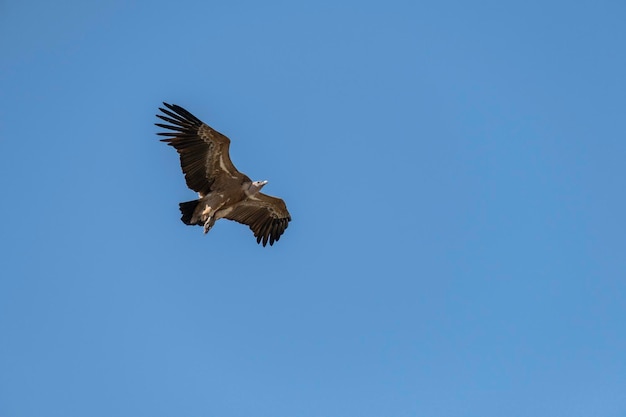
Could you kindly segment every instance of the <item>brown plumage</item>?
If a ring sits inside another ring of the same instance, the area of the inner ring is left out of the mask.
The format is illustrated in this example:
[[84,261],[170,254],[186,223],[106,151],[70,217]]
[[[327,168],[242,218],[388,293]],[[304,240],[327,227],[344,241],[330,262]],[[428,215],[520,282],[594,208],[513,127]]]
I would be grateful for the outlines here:
[[167,109],[158,108],[163,113],[156,116],[169,124],[156,123],[157,126],[173,131],[157,133],[168,138],[162,141],[175,148],[179,154],[181,166],[188,187],[199,194],[199,199],[179,204],[182,215],[181,220],[187,225],[203,225],[206,234],[217,219],[224,218],[248,225],[259,243],[273,245],[285,231],[291,218],[283,200],[264,194],[259,191],[268,181],[251,181],[249,177],[237,170],[231,161],[229,155],[230,139],[210,127],[180,106],[163,103]]

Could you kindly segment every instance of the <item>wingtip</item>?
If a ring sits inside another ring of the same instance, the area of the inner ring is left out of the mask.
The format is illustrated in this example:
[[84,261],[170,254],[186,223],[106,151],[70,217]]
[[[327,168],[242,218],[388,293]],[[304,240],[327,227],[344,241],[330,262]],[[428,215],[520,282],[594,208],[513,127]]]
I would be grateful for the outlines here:
[[[166,102],[162,102],[162,103],[166,108],[171,109],[172,107],[172,105]],[[163,113],[167,114],[168,111],[162,107],[158,107],[158,110]],[[163,117],[159,114],[156,114],[156,116],[160,118]]]
[[[168,103],[166,102],[162,102],[162,103],[166,108],[170,110],[175,111],[175,108],[178,107],[177,105]],[[166,112],[165,109],[161,108],[158,109],[164,112]]]

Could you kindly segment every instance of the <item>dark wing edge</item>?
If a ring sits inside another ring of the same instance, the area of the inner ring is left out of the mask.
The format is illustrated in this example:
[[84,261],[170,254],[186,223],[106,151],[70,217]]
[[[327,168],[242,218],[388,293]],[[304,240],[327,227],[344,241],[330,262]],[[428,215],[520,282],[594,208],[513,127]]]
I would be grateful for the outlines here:
[[254,196],[247,199],[238,204],[225,218],[244,224],[248,225],[256,238],[257,243],[261,243],[264,247],[269,243],[271,247],[281,236],[287,228],[291,218],[290,214],[287,209],[285,203],[282,199],[266,195],[267,194],[259,193]]
[[210,153],[215,146],[210,140],[200,136],[200,128],[208,129],[228,141],[224,136],[209,127],[188,111],[177,105],[163,102],[165,108],[158,107],[163,114],[159,114],[155,116],[170,124],[155,123],[156,126],[172,131],[156,133],[160,136],[169,137],[161,140],[176,149],[180,156],[180,162],[188,187],[202,195],[206,195],[210,192],[213,180],[209,178],[207,165]]

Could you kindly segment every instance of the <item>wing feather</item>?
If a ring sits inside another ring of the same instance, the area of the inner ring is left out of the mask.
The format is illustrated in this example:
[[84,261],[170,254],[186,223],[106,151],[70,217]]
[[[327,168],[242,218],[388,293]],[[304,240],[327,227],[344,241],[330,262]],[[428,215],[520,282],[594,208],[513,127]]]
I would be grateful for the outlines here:
[[207,195],[211,190],[215,182],[226,175],[231,178],[241,178],[245,176],[234,167],[230,159],[229,152],[230,140],[224,135],[211,128],[185,109],[177,105],[163,103],[166,108],[158,108],[165,115],[157,114],[157,117],[170,124],[154,123],[159,127],[173,131],[159,132],[158,135],[168,137],[160,140],[176,149],[179,154],[181,167],[185,175],[186,182],[188,187],[203,196]]
[[246,199],[239,203],[229,212],[225,216],[225,218],[244,224],[248,225],[256,238],[257,242],[265,246],[269,243],[271,245],[278,241],[288,226],[291,218],[284,201],[282,199],[270,196],[262,193],[259,193],[254,196]]

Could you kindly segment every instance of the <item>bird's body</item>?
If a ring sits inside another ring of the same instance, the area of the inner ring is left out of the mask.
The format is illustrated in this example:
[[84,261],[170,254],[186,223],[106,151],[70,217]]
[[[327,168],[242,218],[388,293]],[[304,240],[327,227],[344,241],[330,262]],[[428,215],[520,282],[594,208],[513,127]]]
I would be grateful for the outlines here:
[[280,237],[288,226],[291,217],[283,200],[259,192],[268,181],[253,181],[247,176],[236,169],[230,160],[229,151],[230,140],[201,121],[180,106],[164,103],[167,109],[159,108],[165,115],[156,115],[170,125],[156,123],[157,126],[174,131],[159,133],[170,138],[162,140],[177,150],[188,187],[198,193],[199,199],[180,203],[181,219],[185,224],[204,226],[204,233],[208,232],[217,220],[224,218],[248,225],[254,233],[258,243],[273,245]]

